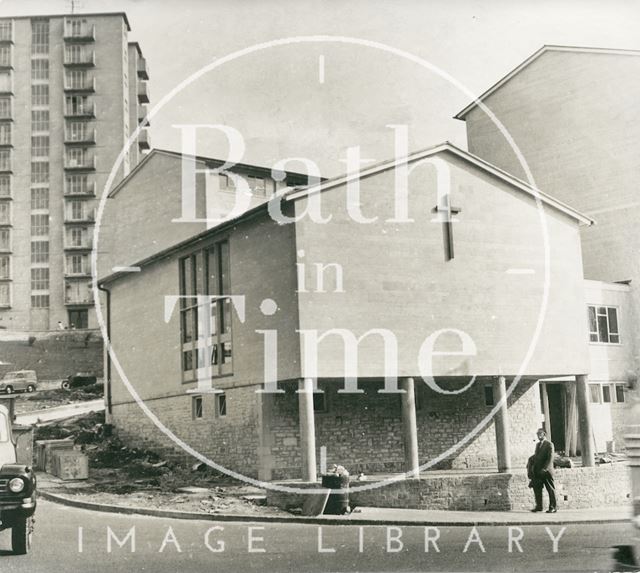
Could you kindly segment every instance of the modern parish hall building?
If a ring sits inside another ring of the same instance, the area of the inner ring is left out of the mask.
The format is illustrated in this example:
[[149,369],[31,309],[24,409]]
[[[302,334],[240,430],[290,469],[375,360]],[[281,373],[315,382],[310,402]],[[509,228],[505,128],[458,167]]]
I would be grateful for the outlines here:
[[[106,293],[105,311],[114,357],[106,362],[107,413],[119,436],[128,442],[179,457],[187,455],[140,408],[122,377],[165,429],[224,467],[261,479],[316,478],[321,450],[329,463],[341,463],[353,472],[397,472],[426,464],[432,468],[508,469],[524,465],[544,414],[538,381],[572,379],[576,388],[576,414],[584,464],[594,463],[588,380],[590,365],[580,234],[593,220],[474,155],[446,143],[365,169],[358,175],[359,201],[348,200],[355,177],[347,176],[285,191],[278,201],[267,202],[263,183],[252,187],[260,198],[242,214],[208,229],[202,223],[181,223],[180,159],[161,152],[152,154],[113,191],[105,214],[111,255],[99,283]],[[136,206],[161,205],[139,224],[130,250],[117,247],[120,233],[133,232],[118,217]],[[410,166],[408,220],[396,212],[396,177]],[[222,174],[200,180],[220,194],[229,192]],[[442,174],[449,183],[449,202],[442,203],[437,182]],[[264,393],[265,369],[268,382],[277,383],[278,393]],[[288,222],[274,219],[274,205],[279,205]],[[309,216],[319,202],[324,223]],[[216,297],[212,305],[202,303],[209,296]],[[208,382],[218,392],[206,392]]]
[[[537,187],[595,219],[598,224],[581,228],[582,257],[585,275],[589,325],[590,391],[599,452],[607,450],[607,442],[622,444],[622,428],[624,420],[624,387],[639,376],[640,364],[640,256],[638,181],[640,177],[640,111],[636,103],[640,94],[640,51],[600,48],[549,45],[542,47],[478,97],[494,114],[511,136],[526,160]],[[469,151],[520,178],[525,178],[524,170],[508,141],[476,102],[471,102],[454,117],[465,122]],[[557,448],[571,450],[570,428],[575,418],[575,388],[565,380],[546,382],[541,391],[550,395],[552,412],[551,435]]]
[[[0,328],[21,331],[39,331],[55,328],[58,321],[71,328],[95,328],[90,263],[97,193],[101,192],[116,159],[128,138],[147,114],[146,105],[149,101],[147,64],[137,43],[129,41],[130,26],[125,13],[88,13],[33,16],[0,19]],[[138,140],[127,153],[118,177],[122,177],[139,162],[141,152],[149,148],[148,129],[143,129]]]

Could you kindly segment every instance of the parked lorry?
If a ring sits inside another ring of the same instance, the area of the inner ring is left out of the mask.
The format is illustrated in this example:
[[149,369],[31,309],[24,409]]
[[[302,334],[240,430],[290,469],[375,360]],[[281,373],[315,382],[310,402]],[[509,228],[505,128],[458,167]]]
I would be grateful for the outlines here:
[[[34,527],[34,515],[36,508],[36,476],[30,463],[25,464],[25,452],[31,457],[31,445],[22,448],[22,456],[16,439],[19,428],[13,424],[13,408],[0,404],[0,531],[10,529],[12,548],[13,552],[20,555],[28,553],[31,547],[32,538]],[[27,428],[28,440],[31,440],[31,429]]]

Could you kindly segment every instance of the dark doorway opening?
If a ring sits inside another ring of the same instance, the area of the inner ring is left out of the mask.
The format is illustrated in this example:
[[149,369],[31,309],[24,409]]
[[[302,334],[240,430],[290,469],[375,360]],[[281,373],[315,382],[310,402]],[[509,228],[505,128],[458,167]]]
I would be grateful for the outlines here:
[[68,310],[69,329],[88,329],[88,310],[84,309],[76,309],[74,310]]
[[566,447],[565,424],[565,389],[563,385],[559,383],[553,384],[546,383],[547,394],[548,398],[551,435],[551,441],[553,442],[556,452],[560,451],[564,452]]

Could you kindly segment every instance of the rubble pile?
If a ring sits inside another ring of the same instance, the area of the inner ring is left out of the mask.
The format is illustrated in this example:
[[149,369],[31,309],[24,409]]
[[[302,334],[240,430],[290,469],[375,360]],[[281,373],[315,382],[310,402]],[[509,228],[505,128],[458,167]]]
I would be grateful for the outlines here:
[[101,503],[143,504],[148,507],[170,508],[207,513],[239,513],[272,512],[272,508],[264,507],[266,499],[263,490],[236,481],[201,463],[196,463],[190,466],[163,459],[155,452],[126,446],[115,435],[109,435],[108,427],[104,423],[104,412],[76,416],[65,420],[37,425],[35,433],[35,440],[70,439],[89,457],[89,479],[80,487],[72,485],[66,493]]

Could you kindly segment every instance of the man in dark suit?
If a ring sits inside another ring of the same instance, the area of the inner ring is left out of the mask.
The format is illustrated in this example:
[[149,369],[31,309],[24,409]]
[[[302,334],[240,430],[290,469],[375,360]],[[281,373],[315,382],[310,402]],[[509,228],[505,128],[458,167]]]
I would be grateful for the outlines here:
[[554,479],[553,474],[554,448],[553,444],[546,438],[546,433],[544,429],[539,429],[537,432],[538,442],[536,446],[534,454],[531,458],[530,468],[535,500],[535,508],[530,511],[537,512],[543,511],[543,486],[546,490],[549,497],[549,508],[546,513],[553,513],[557,512],[557,508]]

